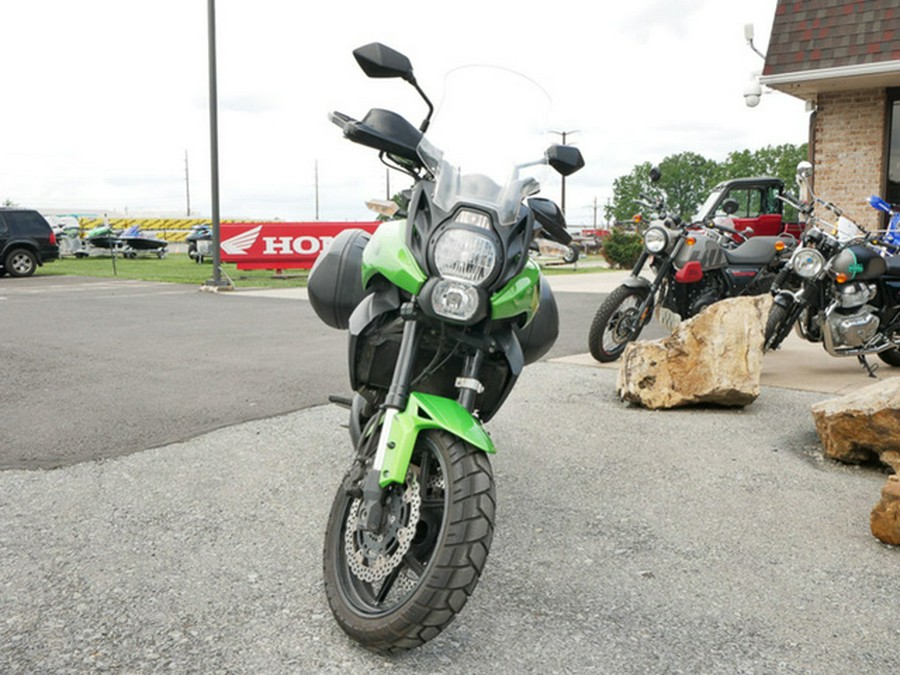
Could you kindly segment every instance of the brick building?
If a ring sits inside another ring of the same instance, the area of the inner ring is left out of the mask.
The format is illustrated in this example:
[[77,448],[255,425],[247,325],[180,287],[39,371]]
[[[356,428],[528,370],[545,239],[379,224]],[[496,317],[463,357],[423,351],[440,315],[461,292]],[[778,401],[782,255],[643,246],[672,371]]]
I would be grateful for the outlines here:
[[865,204],[871,194],[881,195],[893,203],[900,203],[900,3],[896,0],[778,0],[764,67],[759,83],[807,101],[811,111],[809,144],[817,194],[839,205],[859,224],[869,228],[882,227],[878,213]]

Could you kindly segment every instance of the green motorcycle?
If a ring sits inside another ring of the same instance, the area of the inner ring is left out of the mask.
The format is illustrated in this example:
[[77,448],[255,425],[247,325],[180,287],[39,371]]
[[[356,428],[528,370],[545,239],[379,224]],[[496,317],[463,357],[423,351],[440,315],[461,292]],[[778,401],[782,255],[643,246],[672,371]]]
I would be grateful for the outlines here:
[[[547,165],[566,176],[585,164],[577,147],[553,145],[534,160],[518,162],[499,180],[448,161],[426,132],[435,109],[417,83],[407,57],[375,42],[353,51],[358,63],[369,77],[400,77],[415,87],[430,109],[418,128],[394,112],[374,108],[360,122],[336,111],[329,116],[349,140],[377,150],[383,162],[411,177],[412,186],[401,199],[404,219],[384,222],[372,235],[356,229],[343,231],[318,259],[309,277],[308,296],[317,314],[328,326],[349,331],[349,370],[353,399],[337,400],[350,408],[350,433],[356,455],[335,496],[325,533],[324,572],[327,598],[338,624],[354,639],[375,652],[394,653],[417,647],[440,633],[460,611],[478,583],[491,546],[495,512],[495,488],[489,456],[497,450],[484,427],[507,398],[524,366],[544,356],[558,336],[558,315],[554,297],[528,252],[537,236],[570,243],[562,212],[552,201],[534,197],[540,188],[534,173]],[[496,109],[481,110],[482,123],[509,126]]]

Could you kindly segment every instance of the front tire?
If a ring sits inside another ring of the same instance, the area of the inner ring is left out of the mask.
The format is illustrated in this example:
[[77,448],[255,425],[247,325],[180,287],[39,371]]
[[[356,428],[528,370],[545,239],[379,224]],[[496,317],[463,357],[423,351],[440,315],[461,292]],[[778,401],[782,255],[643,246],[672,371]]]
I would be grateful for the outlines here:
[[900,349],[895,348],[878,353],[878,358],[887,364],[893,367],[900,367]]
[[[638,308],[648,296],[649,289],[641,287],[631,287],[622,285],[609,294],[597,311],[591,326],[588,339],[590,352],[594,359],[602,363],[615,361],[621,356],[627,344],[637,338],[646,322],[646,316],[638,316]],[[646,309],[645,314],[653,310],[651,306]]]
[[768,351],[778,349],[789,333],[797,318],[792,310],[774,302],[771,307],[768,315],[764,332],[764,351]]
[[37,258],[29,249],[20,248],[10,251],[5,260],[4,266],[7,272],[13,277],[28,277],[33,275],[37,268]]
[[439,634],[462,609],[477,584],[487,558],[493,535],[495,504],[495,488],[490,464],[486,454],[444,431],[427,430],[418,435],[405,485],[389,486],[384,507],[390,515],[385,531],[377,536],[357,528],[360,501],[343,486],[337,491],[327,523],[324,552],[324,579],[327,599],[337,622],[348,635],[367,648],[378,653],[398,653],[419,646]]

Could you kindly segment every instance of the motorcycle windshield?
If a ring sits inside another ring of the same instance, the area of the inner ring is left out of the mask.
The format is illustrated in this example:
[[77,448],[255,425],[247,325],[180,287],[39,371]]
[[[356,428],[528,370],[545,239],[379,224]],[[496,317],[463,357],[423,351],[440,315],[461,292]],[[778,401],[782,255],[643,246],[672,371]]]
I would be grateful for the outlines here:
[[552,142],[547,124],[551,100],[546,91],[532,80],[511,70],[489,66],[466,66],[452,71],[446,76],[444,93],[434,115],[432,125],[418,146],[418,154],[435,179],[434,202],[446,212],[461,203],[481,205],[498,212],[500,225],[508,226],[516,223],[523,199],[538,192],[541,180],[549,175],[544,151]]

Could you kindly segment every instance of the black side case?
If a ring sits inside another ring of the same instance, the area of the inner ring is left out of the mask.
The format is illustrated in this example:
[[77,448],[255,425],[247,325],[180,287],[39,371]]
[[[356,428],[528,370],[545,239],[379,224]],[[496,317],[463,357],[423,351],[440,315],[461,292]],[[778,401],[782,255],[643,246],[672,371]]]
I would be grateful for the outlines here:
[[371,237],[369,233],[360,229],[349,229],[341,232],[332,242],[328,249],[318,257],[312,269],[308,280],[307,289],[309,301],[319,318],[330,327],[340,329],[347,329],[351,313],[368,293],[362,286],[362,257],[364,249]]
[[516,334],[520,343],[526,365],[536,362],[550,350],[558,337],[559,329],[559,317],[557,303],[550,287],[546,280],[542,279],[540,291],[540,304],[530,323],[523,328],[516,328]]

